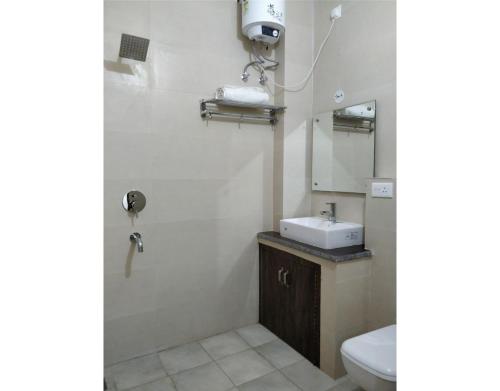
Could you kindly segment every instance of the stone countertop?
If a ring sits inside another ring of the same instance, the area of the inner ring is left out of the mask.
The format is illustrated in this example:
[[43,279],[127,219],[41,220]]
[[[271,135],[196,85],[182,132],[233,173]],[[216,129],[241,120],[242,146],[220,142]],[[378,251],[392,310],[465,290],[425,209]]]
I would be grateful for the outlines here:
[[371,251],[364,248],[364,245],[352,246],[328,250],[313,246],[290,239],[281,236],[279,232],[271,231],[261,232],[256,235],[258,239],[266,240],[280,244],[311,255],[315,256],[334,262],[341,262],[354,260],[360,258],[371,257]]

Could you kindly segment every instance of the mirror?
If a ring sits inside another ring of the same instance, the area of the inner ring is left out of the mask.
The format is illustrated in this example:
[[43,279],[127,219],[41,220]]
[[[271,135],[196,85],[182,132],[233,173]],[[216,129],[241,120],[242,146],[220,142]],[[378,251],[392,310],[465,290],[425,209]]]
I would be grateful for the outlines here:
[[319,114],[313,117],[312,186],[312,190],[362,193],[366,193],[366,179],[374,177],[376,105],[375,101],[363,103]]

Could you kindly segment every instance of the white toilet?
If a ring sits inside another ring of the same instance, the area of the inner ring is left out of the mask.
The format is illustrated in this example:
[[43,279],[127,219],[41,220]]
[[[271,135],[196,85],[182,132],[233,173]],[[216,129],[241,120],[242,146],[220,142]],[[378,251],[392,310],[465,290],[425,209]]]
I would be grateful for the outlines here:
[[343,362],[346,370],[352,381],[367,391],[392,391],[396,390],[396,325],[391,325],[344,341],[341,347],[341,353]]

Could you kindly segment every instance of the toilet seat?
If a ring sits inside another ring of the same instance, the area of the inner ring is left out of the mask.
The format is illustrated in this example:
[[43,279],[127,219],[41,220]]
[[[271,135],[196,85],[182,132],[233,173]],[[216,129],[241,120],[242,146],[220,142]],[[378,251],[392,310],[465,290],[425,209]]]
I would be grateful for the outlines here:
[[367,371],[374,375],[391,382],[396,382],[396,325],[391,325],[347,340],[342,344],[341,351],[346,357]]

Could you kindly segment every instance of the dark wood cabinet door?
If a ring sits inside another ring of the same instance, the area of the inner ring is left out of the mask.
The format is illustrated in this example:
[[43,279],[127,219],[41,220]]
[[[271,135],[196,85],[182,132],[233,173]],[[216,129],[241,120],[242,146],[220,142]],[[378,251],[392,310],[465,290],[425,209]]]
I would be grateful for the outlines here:
[[[319,366],[320,360],[320,279],[321,267],[317,264],[302,259],[286,252],[260,244],[260,323],[270,330],[314,364]],[[277,280],[280,275],[282,280]]]
[[286,278],[287,300],[288,302],[285,308],[287,309],[285,328],[285,341],[315,365],[319,367],[320,361],[320,286],[321,269],[320,265],[302,259],[292,255],[294,258],[289,273]]
[[259,322],[279,337],[284,327],[283,307],[284,303],[284,293],[279,279],[282,275],[284,269],[277,253],[277,250],[260,244],[260,262],[259,308]]

